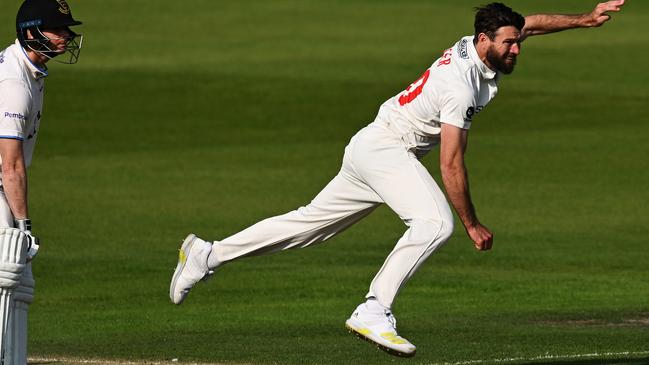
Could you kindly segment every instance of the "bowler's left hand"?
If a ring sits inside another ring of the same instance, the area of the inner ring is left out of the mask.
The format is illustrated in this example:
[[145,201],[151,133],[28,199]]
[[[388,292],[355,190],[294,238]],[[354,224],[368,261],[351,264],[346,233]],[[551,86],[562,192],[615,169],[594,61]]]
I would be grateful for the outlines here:
[[586,27],[599,27],[612,18],[607,12],[619,12],[624,4],[626,0],[614,0],[598,4],[595,8],[590,14],[586,14],[585,23]]

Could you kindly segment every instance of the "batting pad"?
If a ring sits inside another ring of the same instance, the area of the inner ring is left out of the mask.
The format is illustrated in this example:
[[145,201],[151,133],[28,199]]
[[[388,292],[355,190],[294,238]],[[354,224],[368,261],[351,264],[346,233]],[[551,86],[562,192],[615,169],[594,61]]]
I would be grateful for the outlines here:
[[20,281],[20,285],[13,290],[13,303],[14,307],[9,316],[8,331],[6,337],[6,349],[4,354],[5,364],[18,364],[27,364],[28,314],[29,305],[33,302],[34,284],[35,284],[31,270],[31,265],[29,262],[26,266]]
[[0,288],[12,289],[18,286],[26,263],[27,242],[25,233],[15,228],[0,228]]
[[14,310],[14,289],[19,286],[23,272],[26,266],[27,242],[26,235],[18,229],[12,228],[0,228],[0,319],[1,323],[0,336],[0,357],[5,357],[8,339],[11,335],[9,329],[9,318]]

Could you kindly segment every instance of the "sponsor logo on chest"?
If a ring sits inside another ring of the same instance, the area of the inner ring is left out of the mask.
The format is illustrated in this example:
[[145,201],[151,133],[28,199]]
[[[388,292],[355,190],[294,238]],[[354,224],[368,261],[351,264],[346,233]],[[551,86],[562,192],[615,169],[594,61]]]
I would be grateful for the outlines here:
[[22,120],[26,120],[26,117],[22,114],[20,113],[4,112],[4,117],[6,118],[10,118]]

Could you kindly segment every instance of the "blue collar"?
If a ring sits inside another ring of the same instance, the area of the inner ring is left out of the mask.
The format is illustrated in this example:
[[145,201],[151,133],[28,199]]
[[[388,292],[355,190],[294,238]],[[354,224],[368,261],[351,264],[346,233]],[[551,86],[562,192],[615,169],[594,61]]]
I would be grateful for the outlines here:
[[44,78],[48,76],[48,71],[46,66],[44,65],[40,67],[33,63],[20,43],[18,39],[16,39],[15,43],[21,50],[27,65],[33,77],[38,80]]

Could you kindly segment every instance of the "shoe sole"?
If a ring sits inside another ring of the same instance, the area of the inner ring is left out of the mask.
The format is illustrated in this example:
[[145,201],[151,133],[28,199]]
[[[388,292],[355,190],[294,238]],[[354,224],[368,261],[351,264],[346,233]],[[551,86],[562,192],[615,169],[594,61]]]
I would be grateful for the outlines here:
[[[182,262],[179,258],[176,268],[172,277],[169,294],[171,300],[173,304],[179,305],[184,301],[183,297],[177,304],[174,300],[174,290],[178,279],[182,273],[185,267],[186,261]],[[187,259],[189,254],[195,240],[196,236],[193,234],[189,234],[185,239],[182,244],[180,250]]]
[[348,324],[346,322],[345,326],[348,331],[353,334],[357,337],[370,343],[374,345],[381,350],[393,356],[402,357],[406,358],[415,356],[416,350],[410,353],[402,352],[386,346],[377,342],[363,334]]

